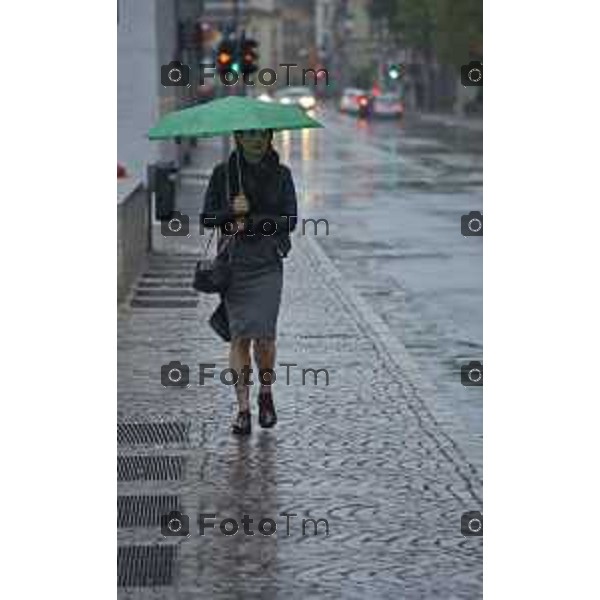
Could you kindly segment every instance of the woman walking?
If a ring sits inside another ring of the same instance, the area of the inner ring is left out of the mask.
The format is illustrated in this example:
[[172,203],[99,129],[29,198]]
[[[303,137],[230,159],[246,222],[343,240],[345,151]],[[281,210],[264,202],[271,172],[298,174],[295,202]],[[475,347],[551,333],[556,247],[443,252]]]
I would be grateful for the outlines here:
[[228,162],[217,165],[213,171],[206,194],[202,221],[206,227],[220,227],[224,234],[219,243],[219,252],[226,253],[230,271],[229,283],[211,323],[217,315],[225,318],[227,333],[221,327],[218,333],[230,341],[229,367],[238,375],[235,390],[239,407],[231,428],[234,434],[249,434],[251,430],[249,382],[254,380],[250,374],[252,351],[259,374],[259,391],[258,395],[259,423],[264,428],[274,427],[277,420],[271,385],[276,353],[276,332],[283,280],[283,259],[291,248],[289,235],[296,225],[297,203],[293,180],[289,168],[279,163],[279,155],[272,147],[273,130],[243,130],[234,133],[236,147],[230,156]]

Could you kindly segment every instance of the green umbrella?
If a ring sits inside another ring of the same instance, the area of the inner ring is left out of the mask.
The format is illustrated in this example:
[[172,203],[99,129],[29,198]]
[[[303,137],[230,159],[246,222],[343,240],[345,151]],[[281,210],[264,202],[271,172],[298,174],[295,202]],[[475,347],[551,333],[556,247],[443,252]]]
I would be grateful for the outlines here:
[[163,139],[220,136],[237,130],[266,129],[280,130],[323,127],[319,122],[305,114],[300,108],[296,107],[264,102],[252,98],[239,96],[230,96],[196,106],[168,113],[149,131],[149,138],[154,140]]

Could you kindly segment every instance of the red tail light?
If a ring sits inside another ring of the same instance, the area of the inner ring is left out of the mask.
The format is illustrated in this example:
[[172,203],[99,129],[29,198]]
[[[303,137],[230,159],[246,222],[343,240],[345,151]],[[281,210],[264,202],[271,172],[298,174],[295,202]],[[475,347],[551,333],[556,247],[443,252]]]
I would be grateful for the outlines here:
[[359,105],[364,107],[365,106],[367,105],[368,101],[366,97],[362,96],[363,97],[359,97],[358,101]]

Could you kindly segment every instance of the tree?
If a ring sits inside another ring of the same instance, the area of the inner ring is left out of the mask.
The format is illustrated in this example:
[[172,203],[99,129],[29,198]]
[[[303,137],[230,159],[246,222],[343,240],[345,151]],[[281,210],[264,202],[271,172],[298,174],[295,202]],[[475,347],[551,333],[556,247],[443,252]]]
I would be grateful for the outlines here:
[[427,56],[435,56],[441,64],[460,66],[472,58],[481,58],[482,38],[482,0],[370,0],[369,11],[372,20],[385,22],[394,41],[403,46],[417,50]]

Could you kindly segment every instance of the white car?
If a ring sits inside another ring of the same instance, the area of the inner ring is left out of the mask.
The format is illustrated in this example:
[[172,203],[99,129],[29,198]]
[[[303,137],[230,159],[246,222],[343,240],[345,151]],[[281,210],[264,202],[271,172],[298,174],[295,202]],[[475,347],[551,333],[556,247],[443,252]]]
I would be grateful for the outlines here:
[[402,116],[404,112],[404,106],[401,97],[397,94],[389,93],[385,93],[373,98],[372,114],[376,117],[392,117],[396,118]]
[[362,103],[366,106],[368,103],[368,96],[367,92],[358,88],[346,88],[343,92],[340,101],[339,110],[343,112],[354,114],[359,112]]
[[282,104],[292,105],[296,105],[305,110],[310,110],[315,108],[316,104],[316,99],[315,95],[311,89],[307,87],[284,87],[275,92],[274,96],[275,100]]

